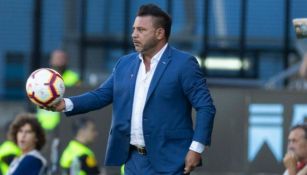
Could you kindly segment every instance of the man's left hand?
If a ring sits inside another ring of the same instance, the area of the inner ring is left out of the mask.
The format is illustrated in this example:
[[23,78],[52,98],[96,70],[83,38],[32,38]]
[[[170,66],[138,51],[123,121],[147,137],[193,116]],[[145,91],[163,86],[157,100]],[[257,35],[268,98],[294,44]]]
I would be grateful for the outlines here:
[[201,154],[193,151],[191,150],[189,150],[187,154],[185,159],[185,163],[184,174],[189,174],[191,172],[200,164],[201,160]]

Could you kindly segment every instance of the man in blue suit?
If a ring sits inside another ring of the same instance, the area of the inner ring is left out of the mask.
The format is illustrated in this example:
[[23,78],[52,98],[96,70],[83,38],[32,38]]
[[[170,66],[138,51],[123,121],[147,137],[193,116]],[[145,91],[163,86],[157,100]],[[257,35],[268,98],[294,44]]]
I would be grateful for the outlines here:
[[[121,57],[118,61],[110,77],[97,89],[81,95],[64,99],[53,107],[55,111],[65,111],[67,116],[83,113],[102,108],[113,103],[113,116],[105,161],[106,165],[115,166],[125,164],[125,175],[147,175],[166,174],[170,175],[189,174],[197,166],[201,164],[201,154],[206,146],[210,146],[215,110],[213,103],[202,72],[196,59],[191,55],[171,47],[168,43],[171,27],[171,17],[157,6],[152,4],[148,4],[140,7],[133,25],[132,41],[137,52]],[[192,111],[192,106],[196,111],[195,127],[193,130]]]

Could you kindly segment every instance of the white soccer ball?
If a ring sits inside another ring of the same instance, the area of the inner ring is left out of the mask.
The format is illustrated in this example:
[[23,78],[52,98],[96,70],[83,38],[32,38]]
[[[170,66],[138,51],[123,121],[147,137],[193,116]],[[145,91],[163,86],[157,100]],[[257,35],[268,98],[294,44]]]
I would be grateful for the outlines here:
[[49,107],[53,105],[61,100],[64,94],[65,90],[65,85],[62,77],[59,73],[52,69],[48,68],[43,68],[33,71],[27,80],[26,85],[26,91],[27,95],[32,102],[37,105],[43,107]]

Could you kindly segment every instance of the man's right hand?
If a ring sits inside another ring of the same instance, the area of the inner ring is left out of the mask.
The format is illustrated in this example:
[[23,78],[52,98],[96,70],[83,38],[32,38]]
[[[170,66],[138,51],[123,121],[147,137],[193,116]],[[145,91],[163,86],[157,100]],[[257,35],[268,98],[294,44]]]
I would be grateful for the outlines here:
[[53,108],[55,111],[62,112],[65,110],[66,105],[65,104],[65,100],[63,99],[62,98],[59,102],[53,105]]
[[46,107],[38,106],[42,109],[44,109],[49,111],[58,112],[62,112],[64,111],[66,106],[65,104],[65,100],[63,99],[62,98],[59,102],[50,107]]

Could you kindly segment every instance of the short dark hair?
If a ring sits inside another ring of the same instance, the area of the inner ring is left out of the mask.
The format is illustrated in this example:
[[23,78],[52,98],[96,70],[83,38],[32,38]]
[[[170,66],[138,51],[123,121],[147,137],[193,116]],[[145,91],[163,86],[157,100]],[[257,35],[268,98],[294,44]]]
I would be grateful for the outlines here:
[[33,132],[34,132],[37,139],[36,146],[35,144],[35,149],[39,150],[43,149],[42,148],[45,144],[46,140],[45,133],[41,125],[37,119],[34,114],[26,113],[22,113],[18,115],[17,115],[15,119],[11,125],[9,131],[9,137],[13,142],[17,144],[17,134],[21,127],[22,127],[27,124],[29,124],[30,125]]
[[79,130],[84,129],[88,124],[89,123],[94,123],[94,121],[88,118],[85,117],[87,116],[83,116],[83,118],[79,118],[74,120],[72,125],[72,129],[75,136],[77,134]]
[[304,130],[304,134],[305,134],[304,138],[307,139],[307,123],[302,123],[300,124],[294,125],[294,126],[290,128],[290,132],[296,129],[303,129]]
[[156,26],[161,27],[165,30],[165,36],[168,41],[171,31],[172,20],[171,18],[168,14],[159,7],[157,5],[153,4],[145,4],[140,7],[137,13],[137,16],[152,16],[156,18],[155,23]]

